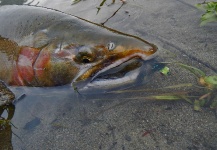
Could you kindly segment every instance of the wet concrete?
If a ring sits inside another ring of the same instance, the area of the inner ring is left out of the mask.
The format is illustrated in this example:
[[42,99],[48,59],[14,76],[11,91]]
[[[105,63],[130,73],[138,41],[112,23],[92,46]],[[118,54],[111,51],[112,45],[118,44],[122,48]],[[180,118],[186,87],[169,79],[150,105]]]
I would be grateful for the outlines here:
[[[190,73],[174,65],[168,65],[172,73],[168,76],[162,76],[158,71],[151,77],[147,77],[147,84],[130,89],[137,90],[145,89],[143,91],[106,94],[100,95],[82,96],[73,92],[73,89],[66,87],[52,88],[48,89],[30,88],[21,91],[15,88],[11,89],[19,94],[26,93],[27,97],[16,104],[16,111],[12,121],[17,128],[12,128],[13,132],[18,136],[13,135],[12,142],[14,149],[77,149],[87,150],[92,149],[112,150],[117,149],[127,150],[140,149],[158,149],[162,150],[187,149],[191,150],[208,149],[217,149],[217,118],[216,110],[205,108],[200,112],[194,111],[192,105],[184,101],[153,101],[143,97],[152,94],[153,90],[144,91],[148,89],[159,88],[154,94],[164,91],[163,87],[185,83],[192,83],[197,85],[197,79]],[[194,7],[195,4],[203,1],[185,0],[164,0],[163,2],[159,0],[135,0],[133,1],[128,1],[105,25],[130,34],[136,35],[157,45],[159,49],[156,59],[160,61],[169,62],[181,62],[201,69],[209,75],[214,75],[217,71],[216,63],[217,31],[217,24],[213,23],[203,27],[199,27],[200,22],[199,17],[203,13]],[[82,1],[74,5],[70,5],[72,1],[65,1],[53,0],[52,2],[48,1],[34,1],[32,5],[36,4],[70,13],[98,23],[102,23],[108,18],[120,7],[122,3],[118,1],[113,5],[109,6],[105,5],[101,9],[97,16],[96,14],[97,10],[95,6],[99,6],[100,0],[88,1]],[[164,90],[168,92],[182,91],[180,92],[192,91],[196,95],[202,94],[197,88],[188,87],[170,90]]]

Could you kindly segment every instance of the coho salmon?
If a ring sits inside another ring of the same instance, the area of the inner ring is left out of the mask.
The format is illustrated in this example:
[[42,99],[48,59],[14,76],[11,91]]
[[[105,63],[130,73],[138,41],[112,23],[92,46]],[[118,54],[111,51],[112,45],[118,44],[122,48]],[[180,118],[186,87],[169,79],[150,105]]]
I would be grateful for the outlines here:
[[0,79],[9,85],[22,86],[58,86],[73,83],[81,89],[111,87],[127,84],[132,81],[136,80],[139,74],[142,62],[151,59],[157,51],[156,46],[138,37],[124,33],[78,17],[55,10],[36,6],[25,6],[10,5],[6,6],[0,6]]

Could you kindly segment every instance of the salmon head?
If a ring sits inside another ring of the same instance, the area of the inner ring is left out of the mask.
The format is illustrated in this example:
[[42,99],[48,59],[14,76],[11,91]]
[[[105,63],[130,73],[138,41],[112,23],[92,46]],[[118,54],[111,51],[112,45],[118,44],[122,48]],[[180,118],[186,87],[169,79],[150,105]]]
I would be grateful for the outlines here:
[[[44,86],[53,86],[66,84],[70,83],[74,86],[81,90],[94,89],[107,89],[122,86],[133,83],[138,77],[145,62],[153,57],[157,50],[156,46],[138,37],[121,32],[83,19],[54,10],[44,8],[28,6],[4,6],[0,8],[0,22],[4,21],[4,25],[0,24],[0,35],[7,41],[12,41],[17,44],[16,59],[13,59],[11,65],[7,65],[11,72],[10,77],[7,81],[16,85],[23,84],[23,85]],[[1,48],[0,50],[2,54],[9,56],[13,55],[6,45],[5,48]],[[10,23],[10,19],[17,22],[16,25]],[[10,18],[9,20],[5,20],[4,18]],[[12,59],[8,59],[9,63]],[[4,65],[3,67],[7,69]]]

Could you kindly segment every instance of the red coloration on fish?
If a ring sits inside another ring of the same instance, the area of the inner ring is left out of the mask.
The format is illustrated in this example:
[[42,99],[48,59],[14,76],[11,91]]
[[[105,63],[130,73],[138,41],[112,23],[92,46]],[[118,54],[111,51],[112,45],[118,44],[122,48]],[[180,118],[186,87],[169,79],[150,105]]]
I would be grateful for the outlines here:
[[30,84],[34,78],[34,71],[33,66],[38,56],[39,52],[39,50],[34,48],[26,47],[21,47],[20,53],[18,59],[17,59],[15,64],[16,64],[13,70],[14,71],[12,77],[12,79],[10,83],[12,85],[16,85],[21,86]]
[[35,76],[37,79],[37,80],[41,81],[41,79],[45,78],[45,71],[48,67],[49,69],[50,55],[51,55],[49,51],[43,50],[42,50],[39,55],[33,67],[34,67],[35,75]]

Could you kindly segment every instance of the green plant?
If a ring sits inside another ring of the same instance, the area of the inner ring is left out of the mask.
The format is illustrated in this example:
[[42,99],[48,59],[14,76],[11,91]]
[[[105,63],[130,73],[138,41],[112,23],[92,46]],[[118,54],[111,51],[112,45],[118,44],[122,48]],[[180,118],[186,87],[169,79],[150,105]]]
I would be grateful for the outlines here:
[[197,4],[196,3],[196,7],[199,9],[207,11],[201,16],[201,21],[200,26],[204,26],[206,24],[210,22],[214,22],[217,21],[217,2],[205,2]]
[[194,100],[194,110],[198,111],[202,109],[200,108],[206,105],[210,105],[208,106],[212,109],[217,109],[217,75],[207,76],[204,72],[197,68],[180,63],[176,63],[176,64],[185,69],[189,71],[194,74],[197,78],[198,79],[198,83],[204,87],[205,87],[205,94],[201,95],[199,98]]

